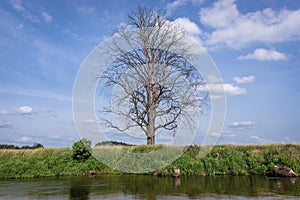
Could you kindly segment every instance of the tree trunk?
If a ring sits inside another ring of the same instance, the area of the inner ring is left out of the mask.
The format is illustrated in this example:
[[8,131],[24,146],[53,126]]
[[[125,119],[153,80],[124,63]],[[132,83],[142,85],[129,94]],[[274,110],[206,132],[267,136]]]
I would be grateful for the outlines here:
[[155,143],[155,108],[153,108],[153,105],[149,110],[148,115],[148,119],[147,136],[147,144],[154,145]]
[[155,145],[155,135],[151,136],[153,137],[147,137],[147,145]]

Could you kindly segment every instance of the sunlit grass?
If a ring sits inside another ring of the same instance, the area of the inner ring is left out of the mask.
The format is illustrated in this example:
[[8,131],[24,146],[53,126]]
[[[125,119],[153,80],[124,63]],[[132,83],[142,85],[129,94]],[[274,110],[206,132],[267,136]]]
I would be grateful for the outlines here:
[[172,166],[180,167],[182,175],[246,175],[253,174],[264,175],[265,172],[276,165],[285,165],[292,168],[296,173],[300,173],[300,144],[271,144],[269,145],[220,145],[214,146],[210,152],[204,157],[198,152],[204,148],[200,146],[186,147],[181,147],[162,145],[155,145],[149,146],[145,145],[135,146],[123,146],[119,145],[115,146],[105,145],[93,148],[93,155],[96,157],[91,157],[85,161],[77,161],[72,158],[72,148],[49,148],[10,150],[4,149],[0,150],[0,178],[19,178],[42,177],[65,176],[89,176],[91,171],[101,174],[120,174],[126,172],[134,173],[147,172],[142,174],[152,174],[153,169],[167,170],[169,175],[172,173]]

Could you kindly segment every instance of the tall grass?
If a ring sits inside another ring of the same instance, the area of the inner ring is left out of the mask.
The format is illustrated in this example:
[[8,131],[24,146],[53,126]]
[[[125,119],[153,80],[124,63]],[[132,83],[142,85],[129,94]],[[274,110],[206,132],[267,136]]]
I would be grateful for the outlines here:
[[105,166],[94,158],[91,158],[84,162],[73,160],[72,155],[72,150],[68,148],[62,149],[46,148],[41,149],[29,150],[0,150],[0,178],[22,178],[43,177],[66,176],[81,176],[86,175],[89,170],[101,170],[106,173],[109,168]]
[[[188,148],[182,156],[161,170],[167,170],[170,176],[173,165],[181,169],[181,174],[189,176],[194,175],[252,175],[250,174],[262,175],[276,165],[285,165],[292,168],[296,173],[300,174],[300,145],[292,144],[274,144],[270,145],[219,145],[214,147],[204,158],[199,155],[200,146],[195,146],[192,148]],[[91,157],[85,161],[77,161],[72,158],[72,149],[68,148],[41,148],[30,150],[0,150],[0,178],[21,178],[42,177],[65,176],[88,176],[92,172],[98,174],[120,174],[121,172],[108,167],[93,157]],[[141,145],[143,146],[121,147],[104,147],[108,149],[104,151],[98,148],[104,155],[115,150],[115,148],[123,148],[134,153],[147,153],[160,150],[163,146],[151,146]],[[158,166],[165,163],[163,156],[161,160],[156,160]],[[147,162],[154,162],[149,158]],[[111,155],[106,155],[108,157]]]

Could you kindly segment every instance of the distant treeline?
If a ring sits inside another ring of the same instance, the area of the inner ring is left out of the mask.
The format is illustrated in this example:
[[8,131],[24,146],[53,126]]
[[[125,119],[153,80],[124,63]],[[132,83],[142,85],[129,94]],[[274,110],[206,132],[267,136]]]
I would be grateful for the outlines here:
[[111,141],[104,141],[102,142],[100,144],[100,142],[95,145],[95,146],[110,145],[114,145],[129,146],[136,146],[136,145],[124,143],[125,142]]
[[43,145],[39,143],[35,143],[33,146],[25,145],[26,146],[21,146],[21,147],[10,144],[0,144],[0,149],[31,149],[42,148],[43,146]]

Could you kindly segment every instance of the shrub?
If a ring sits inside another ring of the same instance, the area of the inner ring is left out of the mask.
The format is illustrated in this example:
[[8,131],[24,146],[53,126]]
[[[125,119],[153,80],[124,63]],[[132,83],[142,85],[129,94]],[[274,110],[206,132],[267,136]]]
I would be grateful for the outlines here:
[[32,148],[43,148],[43,145],[39,143],[35,143]]
[[84,138],[74,143],[72,147],[73,153],[73,159],[83,161],[88,159],[91,155],[91,141],[87,139]]

